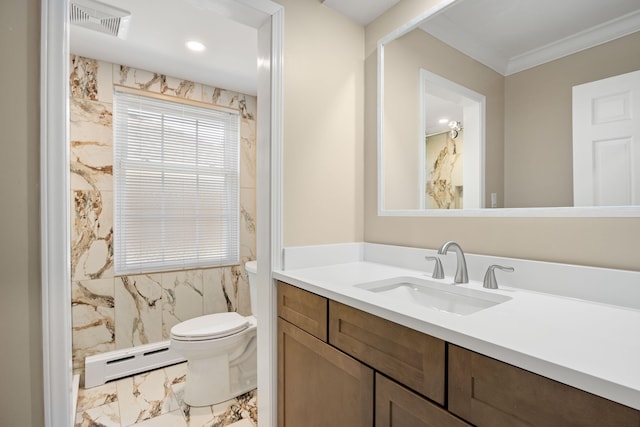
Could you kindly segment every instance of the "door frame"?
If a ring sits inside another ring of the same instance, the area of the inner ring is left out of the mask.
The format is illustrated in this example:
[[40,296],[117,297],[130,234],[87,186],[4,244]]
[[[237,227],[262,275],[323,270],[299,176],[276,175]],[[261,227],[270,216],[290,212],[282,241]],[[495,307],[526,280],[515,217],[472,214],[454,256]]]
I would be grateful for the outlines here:
[[[68,74],[69,66],[69,37],[68,0],[41,0],[41,18],[40,111],[41,151],[40,170],[41,258],[44,408],[45,427],[74,426],[73,401],[71,291],[70,256],[70,203]],[[258,114],[270,120],[258,120],[257,177],[257,223],[266,225],[257,230],[258,286],[259,300],[267,302],[258,308],[259,325],[258,330],[258,386],[262,391],[259,401],[259,423],[264,426],[275,426],[277,421],[277,345],[275,316],[276,292],[270,272],[282,266],[282,161],[283,139],[283,60],[284,8],[270,0],[235,0],[243,5],[252,7],[270,15],[258,30]]]
[[426,174],[427,169],[425,140],[426,132],[426,96],[429,87],[436,87],[451,95],[450,101],[455,102],[463,109],[464,146],[463,151],[463,186],[464,190],[463,203],[464,208],[479,209],[485,207],[485,137],[486,115],[486,97],[481,94],[425,69],[419,68],[419,108],[420,114],[419,127],[420,185],[420,198],[419,209],[426,209],[426,198],[425,191],[427,179]]

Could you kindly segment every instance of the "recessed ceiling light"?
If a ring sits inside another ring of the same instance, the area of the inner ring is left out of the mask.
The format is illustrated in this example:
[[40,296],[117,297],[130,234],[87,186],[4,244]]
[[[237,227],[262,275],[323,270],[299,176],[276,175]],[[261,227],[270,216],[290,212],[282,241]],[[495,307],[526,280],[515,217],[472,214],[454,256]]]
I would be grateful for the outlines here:
[[440,120],[439,118],[439,123],[442,124],[448,123],[449,121],[449,119],[447,118],[441,118]]
[[194,40],[190,40],[186,42],[186,44],[187,48],[195,52],[201,52],[205,50],[206,48],[204,44],[198,41]]

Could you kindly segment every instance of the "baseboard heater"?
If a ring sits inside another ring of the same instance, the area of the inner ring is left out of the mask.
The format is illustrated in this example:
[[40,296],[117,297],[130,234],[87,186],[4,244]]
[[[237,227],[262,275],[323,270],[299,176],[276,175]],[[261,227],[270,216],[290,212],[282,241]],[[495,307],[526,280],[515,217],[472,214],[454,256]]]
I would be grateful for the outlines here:
[[85,376],[84,387],[89,388],[101,385],[112,380],[126,377],[135,374],[186,361],[182,356],[175,353],[170,346],[170,341],[163,341],[156,343],[150,344],[89,356],[85,358]]

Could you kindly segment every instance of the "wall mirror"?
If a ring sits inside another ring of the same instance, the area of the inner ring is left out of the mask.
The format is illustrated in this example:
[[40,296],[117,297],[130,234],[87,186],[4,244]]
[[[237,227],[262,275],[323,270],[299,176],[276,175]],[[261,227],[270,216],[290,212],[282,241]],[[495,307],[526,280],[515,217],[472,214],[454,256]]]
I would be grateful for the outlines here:
[[[446,0],[380,40],[378,47],[378,207],[379,215],[458,216],[640,216],[640,119],[640,92],[640,55],[632,53],[640,51],[640,4],[635,0],[569,0],[559,3],[553,0]],[[607,92],[599,91],[603,81],[624,75],[624,82]],[[604,122],[607,135],[594,131],[584,137],[583,127]],[[584,142],[574,156],[575,135]],[[585,124],[575,123],[581,113]],[[592,109],[578,114],[585,104]],[[584,90],[591,95],[573,94]],[[609,129],[618,122],[617,130]]]

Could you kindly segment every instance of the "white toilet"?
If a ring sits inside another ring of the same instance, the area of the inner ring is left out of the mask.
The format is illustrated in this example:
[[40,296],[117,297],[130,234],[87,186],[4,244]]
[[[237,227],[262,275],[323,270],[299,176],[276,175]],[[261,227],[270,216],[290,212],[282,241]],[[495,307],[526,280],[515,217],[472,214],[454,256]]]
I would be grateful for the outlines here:
[[189,406],[208,406],[226,401],[256,388],[257,384],[257,320],[255,316],[257,303],[255,276],[257,269],[256,261],[249,261],[245,265],[249,278],[251,310],[254,315],[245,317],[233,312],[219,313],[197,317],[177,324],[171,330],[171,348],[187,359],[187,375],[183,399]]

